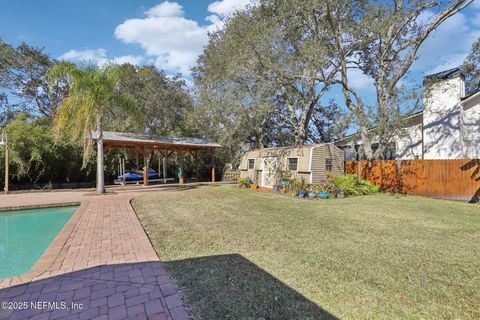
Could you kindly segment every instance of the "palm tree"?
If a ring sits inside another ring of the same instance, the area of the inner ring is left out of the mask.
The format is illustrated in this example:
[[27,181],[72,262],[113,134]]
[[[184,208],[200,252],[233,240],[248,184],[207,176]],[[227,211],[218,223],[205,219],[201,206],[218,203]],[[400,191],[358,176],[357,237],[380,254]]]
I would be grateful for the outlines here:
[[119,84],[125,73],[120,66],[113,64],[108,64],[100,68],[92,65],[80,67],[64,61],[53,66],[48,72],[51,87],[64,85],[68,86],[68,92],[56,112],[54,120],[54,128],[57,136],[65,131],[70,134],[72,138],[84,141],[84,157],[83,164],[85,165],[92,147],[92,131],[96,131],[97,137],[97,194],[105,193],[104,174],[103,133],[104,127],[109,118],[119,109],[125,111],[139,121],[142,117],[135,100],[131,95],[121,92]]

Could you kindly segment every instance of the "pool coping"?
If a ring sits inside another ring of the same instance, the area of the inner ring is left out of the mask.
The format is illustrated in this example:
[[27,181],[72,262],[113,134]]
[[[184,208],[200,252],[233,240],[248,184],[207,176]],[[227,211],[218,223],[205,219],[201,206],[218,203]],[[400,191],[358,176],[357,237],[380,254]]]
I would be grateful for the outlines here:
[[0,207],[0,215],[1,213],[2,212],[8,211],[25,210],[33,209],[52,208],[61,207],[76,206],[80,206],[81,202],[77,201],[75,202],[70,202],[58,203],[46,204],[30,205],[18,206]]
[[[26,283],[43,278],[42,275],[48,272],[59,256],[63,248],[71,234],[77,225],[86,208],[86,204],[83,202],[76,202],[60,203],[35,205],[8,207],[0,208],[0,214],[4,211],[18,210],[40,208],[59,207],[79,205],[79,206],[67,222],[52,241],[47,248],[29,271],[20,275],[0,280],[0,289],[18,285]],[[48,273],[45,277],[49,277]]]

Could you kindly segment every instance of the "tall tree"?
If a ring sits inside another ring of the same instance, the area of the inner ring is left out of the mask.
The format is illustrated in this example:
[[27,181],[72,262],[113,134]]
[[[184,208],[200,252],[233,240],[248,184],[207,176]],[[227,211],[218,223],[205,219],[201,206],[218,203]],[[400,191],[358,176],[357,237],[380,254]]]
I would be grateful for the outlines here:
[[[216,96],[224,92],[241,92],[245,102],[250,103],[256,110],[265,107],[260,113],[275,118],[280,128],[290,128],[294,144],[304,143],[307,139],[312,116],[316,108],[320,106],[320,99],[327,90],[329,81],[335,78],[336,68],[331,62],[333,54],[332,46],[327,42],[328,32],[323,28],[318,28],[319,21],[315,21],[314,2],[301,0],[287,1],[276,0],[274,1],[262,1],[260,5],[243,12],[238,13],[227,22],[224,28],[211,36],[209,44],[199,62],[202,73],[201,81],[217,84],[209,89],[218,91],[212,95]],[[262,103],[254,105],[256,93],[262,94]],[[301,23],[308,20],[306,24]]]
[[51,68],[54,63],[53,59],[42,50],[23,43],[16,48],[13,84],[16,89],[14,93],[17,98],[21,101],[20,105],[22,110],[38,116],[43,116],[52,117],[65,92],[63,90],[65,86],[56,86],[56,90],[49,90],[49,83],[47,77],[47,71]]
[[[143,124],[133,123],[128,123],[126,130],[143,131],[150,134],[165,135],[177,135],[182,134],[185,129],[184,121],[187,114],[191,112],[193,108],[193,103],[192,98],[189,94],[184,80],[179,76],[168,77],[163,71],[160,71],[153,66],[148,66],[138,67],[128,64],[124,64],[121,68],[125,71],[124,76],[121,82],[121,89],[135,97],[139,108],[145,116]],[[119,128],[125,127],[125,121],[129,119],[124,117],[118,119],[114,127]]]
[[78,67],[74,64],[62,62],[53,66],[48,72],[51,86],[54,88],[58,85],[59,81],[68,83],[68,91],[55,115],[54,125],[57,135],[67,132],[75,139],[84,139],[84,163],[92,147],[91,139],[92,131],[96,131],[97,137],[97,194],[105,193],[104,177],[103,130],[105,125],[116,110],[122,110],[133,116],[140,121],[142,117],[135,100],[132,96],[121,91],[119,85],[124,73],[123,69],[117,65],[109,64],[101,68],[89,65],[82,67]]
[[463,71],[466,77],[466,91],[467,95],[475,93],[480,91],[480,37],[473,44],[470,52],[463,65]]
[[5,119],[4,123],[9,121],[19,113],[28,113],[37,117],[47,116],[51,118],[56,108],[64,93],[62,90],[65,86],[57,86],[58,91],[49,91],[49,84],[46,76],[46,72],[54,63],[53,59],[41,49],[36,48],[23,43],[15,48],[3,42],[0,37],[0,103],[3,107],[3,116]]
[[324,105],[321,108],[317,108],[313,114],[309,132],[309,140],[315,143],[325,143],[334,141],[344,137],[351,124],[351,114],[349,114],[338,105],[335,101],[331,100],[328,104]]
[[[397,118],[401,115],[401,106],[403,102],[399,83],[404,78],[418,54],[418,50],[430,34],[449,18],[468,6],[474,0],[461,0],[437,2],[428,0],[393,0],[380,2],[365,0],[352,1],[348,0],[328,0],[320,3],[316,10],[319,20],[324,20],[328,22],[338,57],[337,64],[341,73],[337,83],[341,86],[346,106],[355,116],[366,157],[369,159],[380,158],[389,142],[390,136],[398,122]],[[356,69],[373,80],[376,93],[376,104],[372,110],[367,107],[359,92],[353,85],[350,77],[352,69]]]
[[10,103],[8,98],[13,88],[13,66],[15,65],[16,53],[14,48],[10,45],[6,43],[0,38],[0,105],[2,113],[1,112],[0,123],[4,125],[11,121],[15,118],[15,112],[12,112]]

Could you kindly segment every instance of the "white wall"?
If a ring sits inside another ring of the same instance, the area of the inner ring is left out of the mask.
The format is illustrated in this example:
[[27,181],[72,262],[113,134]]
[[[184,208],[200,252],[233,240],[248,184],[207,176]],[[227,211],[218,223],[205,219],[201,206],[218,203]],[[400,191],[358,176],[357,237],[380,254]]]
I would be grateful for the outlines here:
[[464,83],[460,76],[452,79],[444,80],[432,85],[427,91],[425,95],[425,105],[423,113],[423,117],[424,159],[457,159],[463,157],[461,135],[460,129],[461,125],[460,101],[464,94]]
[[395,140],[395,146],[396,154],[395,158],[401,160],[405,160],[422,159],[422,123],[417,123],[417,124],[398,130],[399,132]]
[[480,94],[479,94],[463,103],[462,122],[462,136],[463,158],[470,159],[475,159],[480,158]]

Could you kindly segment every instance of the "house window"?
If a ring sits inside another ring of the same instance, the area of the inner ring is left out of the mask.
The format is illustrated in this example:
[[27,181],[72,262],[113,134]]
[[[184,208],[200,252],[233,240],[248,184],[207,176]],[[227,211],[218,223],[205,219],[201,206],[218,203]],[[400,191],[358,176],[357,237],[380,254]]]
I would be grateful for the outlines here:
[[331,172],[333,170],[332,163],[332,159],[330,158],[326,158],[325,161],[325,167],[327,172]]
[[255,159],[248,159],[248,168],[249,170],[253,170],[255,166]]
[[298,158],[287,158],[287,170],[290,171],[297,171],[298,167]]

